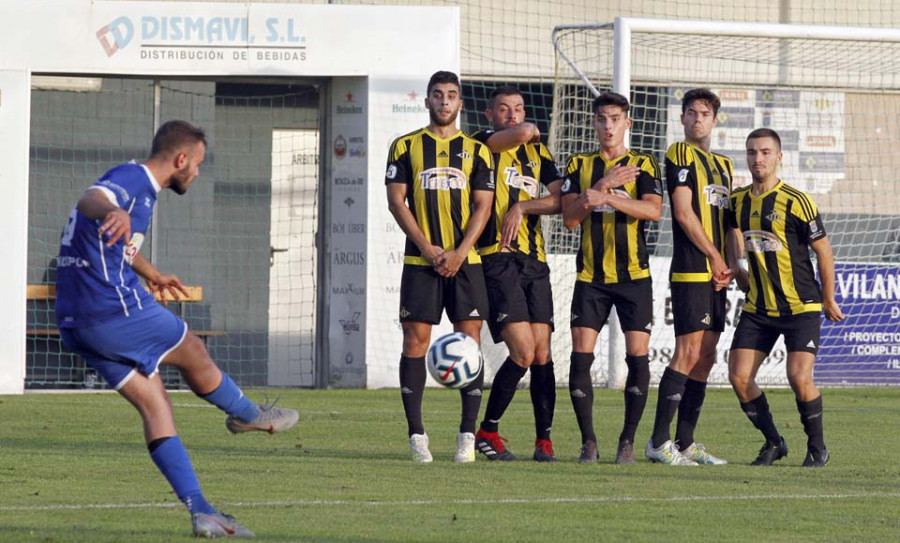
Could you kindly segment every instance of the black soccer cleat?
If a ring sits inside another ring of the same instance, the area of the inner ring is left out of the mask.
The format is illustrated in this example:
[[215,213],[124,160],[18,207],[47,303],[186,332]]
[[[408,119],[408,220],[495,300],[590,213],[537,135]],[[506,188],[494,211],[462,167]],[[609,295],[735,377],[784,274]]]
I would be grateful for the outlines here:
[[616,455],[615,464],[620,465],[626,465],[635,464],[635,458],[633,444],[630,440],[625,439],[619,442]]
[[811,447],[808,451],[805,459],[803,463],[803,467],[823,467],[828,463],[830,456],[827,449],[812,449]]
[[592,440],[589,440],[585,442],[584,441],[578,461],[578,462],[583,463],[593,463],[597,462],[598,458],[598,452],[596,442]]
[[788,448],[783,437],[779,435],[779,443],[771,443],[767,441],[761,448],[757,457],[751,464],[753,466],[767,466],[772,465],[775,461],[788,456]]
[[557,459],[554,453],[551,440],[547,439],[537,439],[535,443],[535,450],[533,456],[533,460],[539,462],[555,462]]
[[481,453],[488,459],[492,461],[512,461],[516,459],[515,455],[510,451],[505,448],[504,443],[506,439],[501,437],[497,432],[486,432],[479,429],[475,436],[475,449]]

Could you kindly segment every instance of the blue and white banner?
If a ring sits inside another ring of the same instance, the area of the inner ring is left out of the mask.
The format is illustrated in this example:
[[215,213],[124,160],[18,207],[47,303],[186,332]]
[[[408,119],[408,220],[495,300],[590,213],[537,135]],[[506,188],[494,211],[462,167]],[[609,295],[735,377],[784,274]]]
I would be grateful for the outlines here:
[[846,316],[844,322],[836,323],[825,320],[822,329],[821,346],[814,370],[816,384],[878,385],[900,385],[900,264],[836,263],[836,300]]

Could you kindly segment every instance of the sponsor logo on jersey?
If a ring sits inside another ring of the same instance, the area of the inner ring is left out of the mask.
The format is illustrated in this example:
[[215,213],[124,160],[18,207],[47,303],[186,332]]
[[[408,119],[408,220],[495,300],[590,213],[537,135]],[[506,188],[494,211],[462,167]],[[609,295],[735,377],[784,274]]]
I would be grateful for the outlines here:
[[745,245],[747,251],[757,253],[782,251],[783,247],[781,240],[773,233],[760,230],[749,230],[744,233]]
[[520,175],[516,168],[509,167],[504,170],[504,174],[506,175],[505,182],[508,186],[524,191],[532,198],[536,198],[539,192],[539,182],[532,177]]
[[706,201],[709,205],[723,209],[729,209],[729,191],[727,187],[716,184],[710,184],[705,187],[704,192],[706,196]]
[[466,188],[468,184],[466,175],[462,170],[450,167],[438,167],[425,170],[419,174],[421,185],[424,190],[449,190],[454,189],[461,190]]

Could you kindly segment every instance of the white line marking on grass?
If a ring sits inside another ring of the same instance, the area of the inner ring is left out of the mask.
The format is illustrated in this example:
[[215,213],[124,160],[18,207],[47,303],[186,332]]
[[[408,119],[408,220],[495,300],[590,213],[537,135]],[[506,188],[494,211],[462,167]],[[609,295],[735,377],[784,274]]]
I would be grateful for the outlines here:
[[[683,496],[658,498],[646,497],[587,497],[534,499],[534,498],[434,500],[404,500],[384,501],[362,500],[296,500],[274,501],[226,502],[221,505],[228,507],[298,507],[321,506],[371,506],[382,507],[436,505],[489,505],[534,504],[649,503],[727,501],[731,502],[781,500],[843,500],[885,498],[900,498],[900,493],[850,493],[848,494],[787,494],[783,495],[771,494],[767,495]],[[80,505],[16,506],[0,506],[0,512],[27,511],[65,511],[69,510],[167,508],[181,507],[180,503],[169,502],[161,503],[84,504]]]

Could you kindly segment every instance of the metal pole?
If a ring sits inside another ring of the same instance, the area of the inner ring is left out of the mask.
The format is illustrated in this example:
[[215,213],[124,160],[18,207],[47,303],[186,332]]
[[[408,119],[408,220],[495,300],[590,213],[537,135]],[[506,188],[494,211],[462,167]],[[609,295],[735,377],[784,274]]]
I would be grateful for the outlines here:
[[317,263],[316,314],[314,374],[313,379],[315,388],[322,389],[328,388],[330,383],[330,360],[331,352],[328,343],[328,330],[330,311],[329,294],[330,288],[329,265],[331,257],[330,249],[331,201],[331,185],[327,181],[328,177],[330,153],[326,152],[331,137],[329,129],[331,80],[318,86],[319,96],[319,143],[317,152],[319,157],[318,182],[318,221],[316,236]]
[[[156,134],[161,124],[161,81],[157,78],[153,83],[153,131],[151,138]],[[158,213],[151,214],[151,221],[150,230],[151,234],[150,239],[150,261],[159,266],[159,263],[156,258],[157,254],[158,226]]]
[[[630,90],[631,76],[631,30],[625,18],[617,17],[614,24],[614,32],[613,91],[631,100]],[[624,389],[627,373],[627,367],[624,361],[625,346],[624,335],[621,331],[617,311],[613,310],[610,314],[607,324],[608,344],[608,376],[607,387],[611,389]],[[630,131],[625,137],[625,142],[630,142]]]

